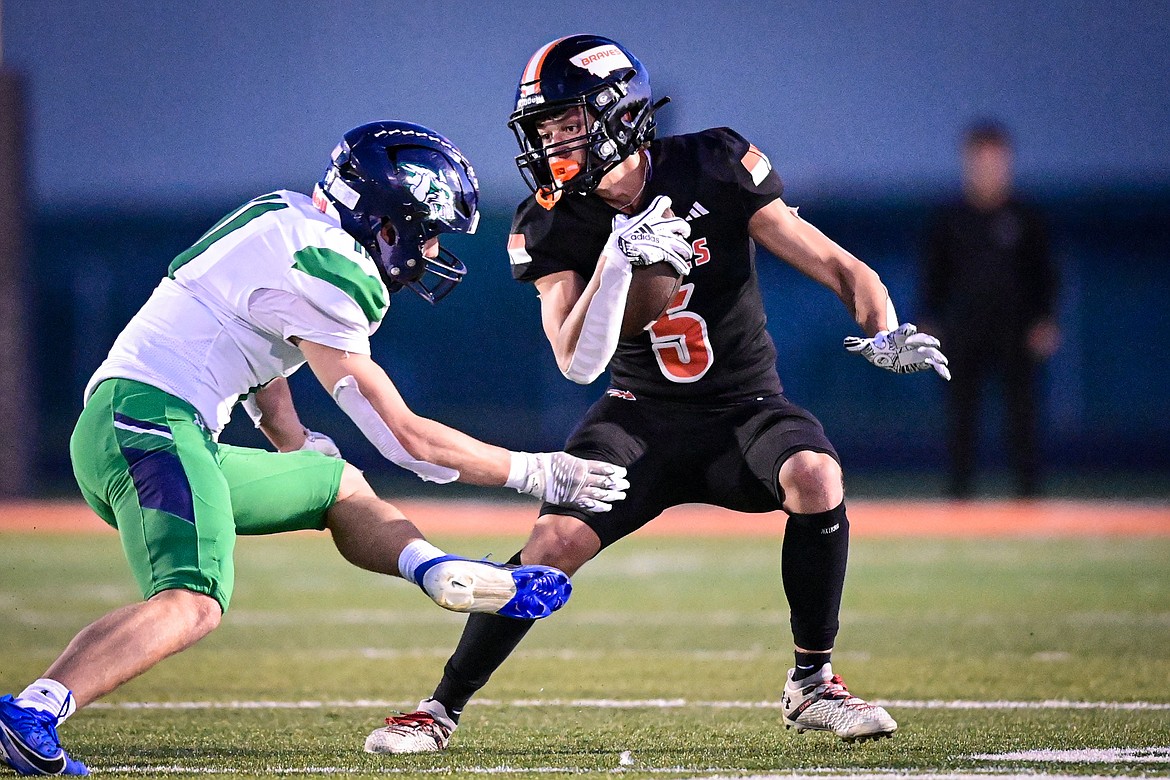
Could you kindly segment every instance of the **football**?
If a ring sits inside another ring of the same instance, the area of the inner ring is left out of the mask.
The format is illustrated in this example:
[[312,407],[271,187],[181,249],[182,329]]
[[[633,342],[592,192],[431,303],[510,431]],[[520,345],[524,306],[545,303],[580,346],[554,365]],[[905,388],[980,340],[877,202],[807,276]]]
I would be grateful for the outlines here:
[[625,307],[620,335],[621,340],[636,337],[663,314],[681,287],[682,276],[668,262],[659,262],[650,265],[634,267]]

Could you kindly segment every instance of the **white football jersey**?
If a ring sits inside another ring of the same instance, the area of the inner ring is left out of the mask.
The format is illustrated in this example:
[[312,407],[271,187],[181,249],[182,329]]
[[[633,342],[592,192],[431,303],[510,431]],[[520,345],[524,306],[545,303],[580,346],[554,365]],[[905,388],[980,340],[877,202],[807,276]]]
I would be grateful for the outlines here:
[[196,244],[173,260],[167,275],[116,340],[108,356],[86,386],[85,401],[102,380],[115,377],[136,380],[163,390],[191,403],[216,435],[227,423],[235,402],[277,377],[289,375],[304,363],[304,354],[288,340],[293,336],[357,354],[370,354],[369,338],[386,314],[390,295],[371,256],[331,217],[318,210],[307,195],[281,190],[248,202],[216,224]]

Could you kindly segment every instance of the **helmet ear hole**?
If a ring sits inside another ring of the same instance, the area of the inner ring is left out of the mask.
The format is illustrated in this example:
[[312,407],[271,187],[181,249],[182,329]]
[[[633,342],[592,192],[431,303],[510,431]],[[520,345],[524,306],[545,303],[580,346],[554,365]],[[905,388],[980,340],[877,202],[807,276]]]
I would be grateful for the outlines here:
[[393,224],[388,217],[381,217],[380,232],[387,244],[393,245],[396,240],[396,232]]

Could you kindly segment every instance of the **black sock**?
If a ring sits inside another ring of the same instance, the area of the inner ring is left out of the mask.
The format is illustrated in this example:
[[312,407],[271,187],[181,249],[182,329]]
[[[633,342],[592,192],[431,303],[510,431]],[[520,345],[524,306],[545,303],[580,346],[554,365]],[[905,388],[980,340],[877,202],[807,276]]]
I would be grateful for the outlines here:
[[800,680],[815,674],[819,672],[824,665],[831,662],[831,652],[819,652],[813,653],[798,651],[795,651],[795,670],[793,674],[793,680]]
[[[432,697],[444,705],[456,723],[468,701],[487,683],[491,675],[507,658],[524,637],[535,621],[516,619],[481,613],[470,615],[456,649],[445,665],[443,676]],[[508,563],[519,566],[521,556],[518,552]]]
[[849,522],[843,502],[835,508],[821,513],[806,514],[792,513],[787,521],[782,550],[782,580],[791,611],[791,624],[795,645],[806,650],[832,650],[839,625],[838,618],[847,563]]

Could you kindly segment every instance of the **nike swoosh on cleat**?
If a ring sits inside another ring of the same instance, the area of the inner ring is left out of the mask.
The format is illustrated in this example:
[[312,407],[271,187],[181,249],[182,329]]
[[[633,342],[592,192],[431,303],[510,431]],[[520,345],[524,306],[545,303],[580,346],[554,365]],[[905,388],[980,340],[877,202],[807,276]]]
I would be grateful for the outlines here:
[[22,759],[42,774],[49,775],[59,775],[66,769],[66,759],[64,750],[60,750],[57,756],[50,758],[46,758],[25,745],[9,728],[0,724],[5,733],[6,740],[19,755],[12,757]]

